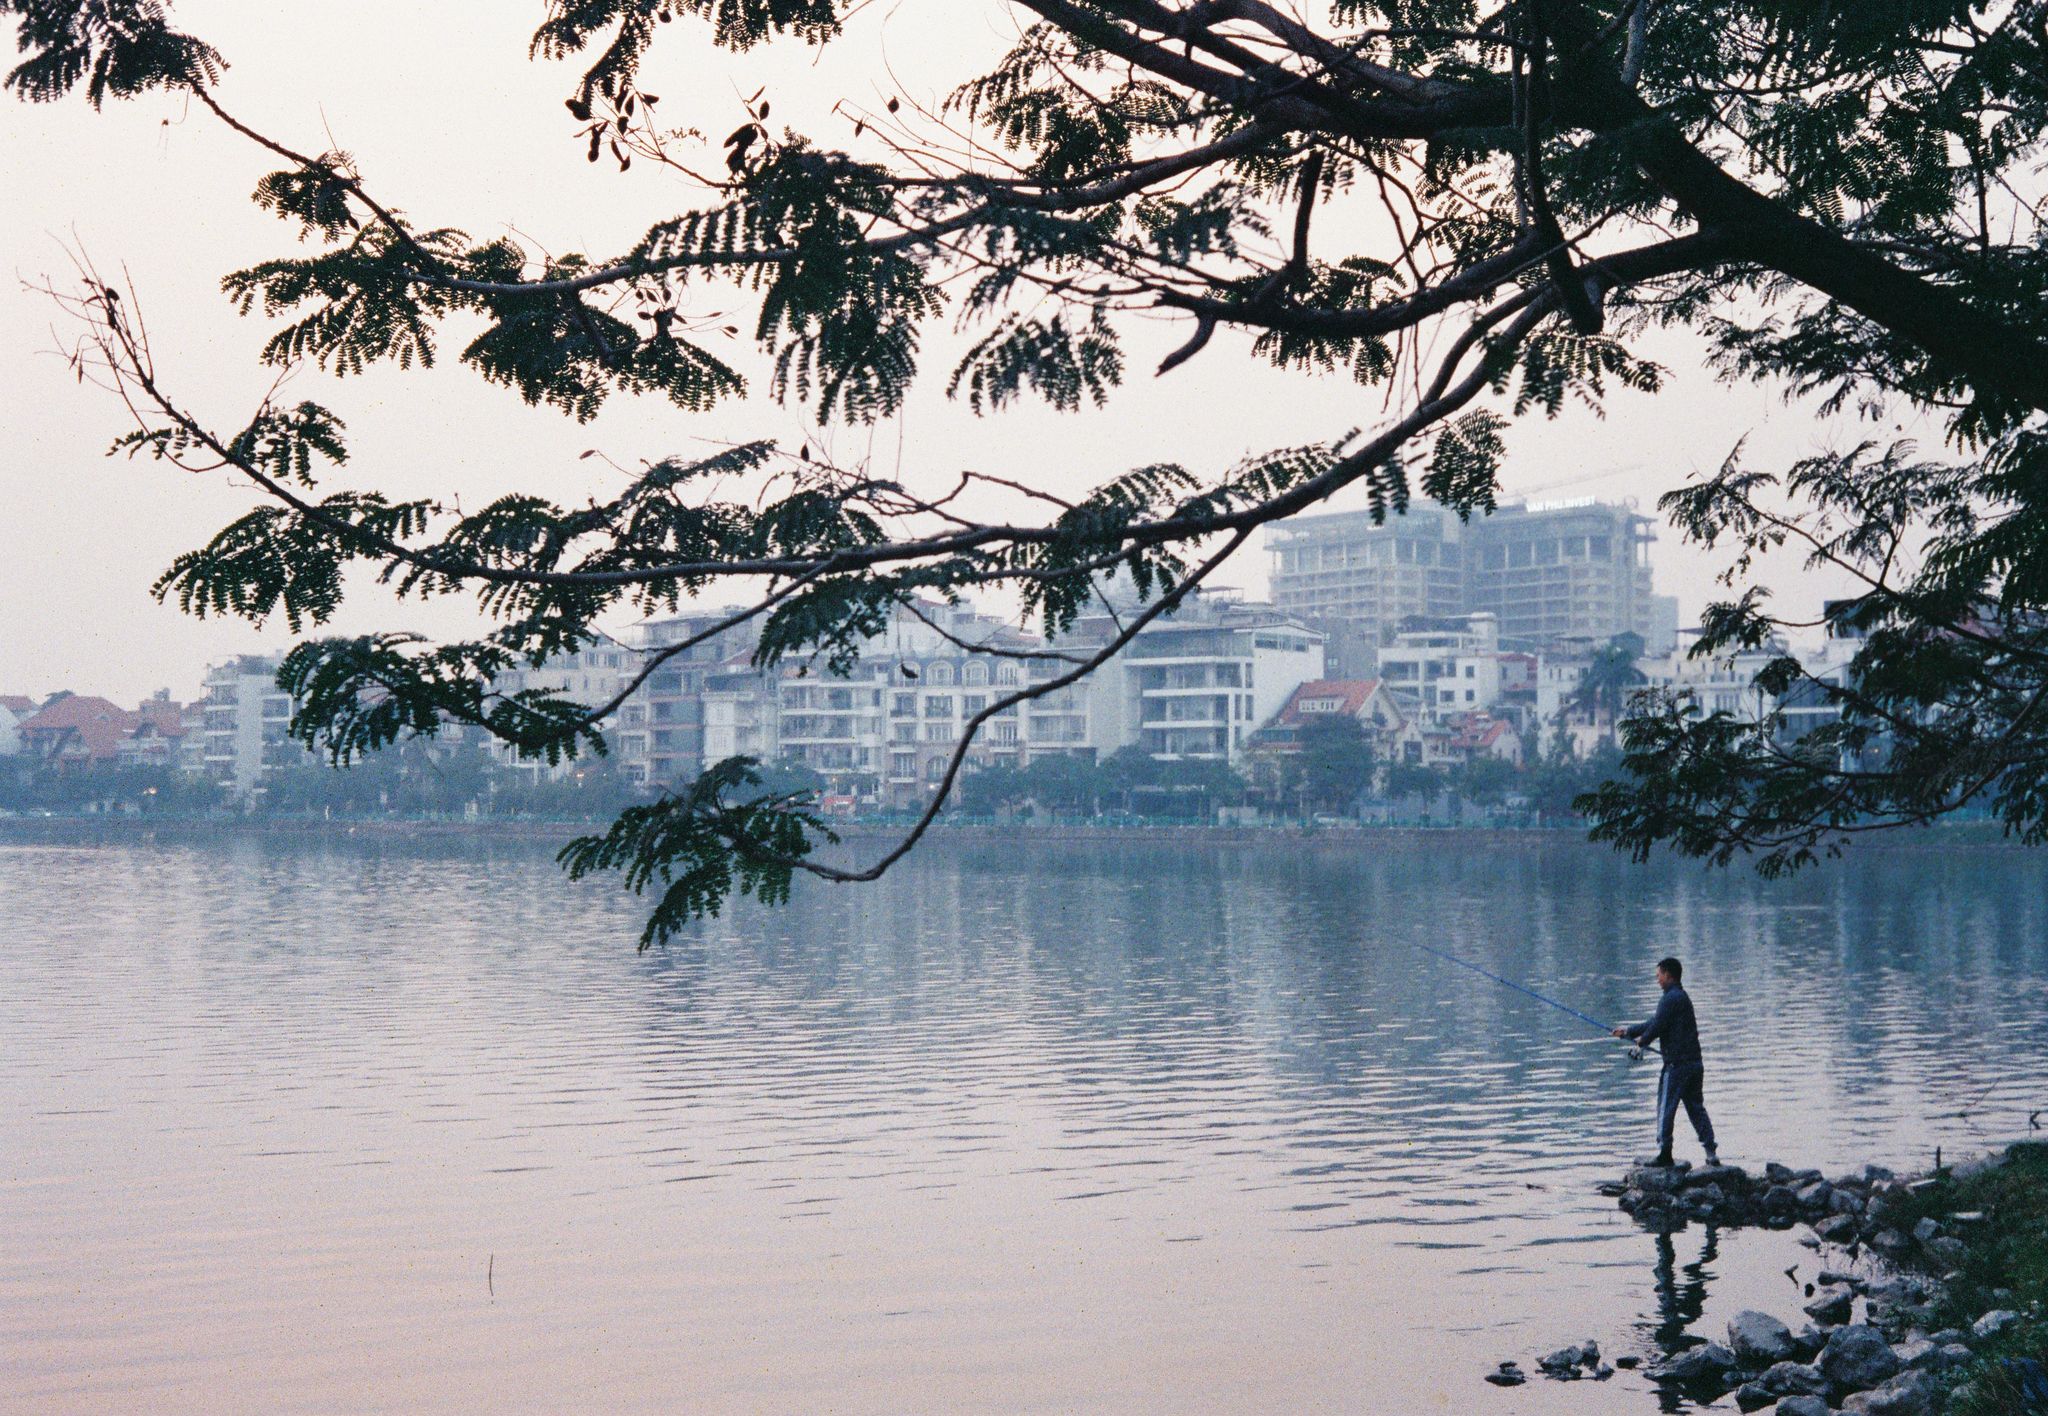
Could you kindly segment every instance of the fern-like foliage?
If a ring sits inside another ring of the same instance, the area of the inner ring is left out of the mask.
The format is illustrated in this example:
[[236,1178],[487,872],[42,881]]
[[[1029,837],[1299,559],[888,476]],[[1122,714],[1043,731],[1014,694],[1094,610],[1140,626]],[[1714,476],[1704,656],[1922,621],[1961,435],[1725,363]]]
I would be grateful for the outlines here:
[[795,868],[819,846],[839,840],[802,800],[763,795],[755,760],[737,756],[714,765],[686,787],[649,804],[627,808],[603,835],[579,837],[563,848],[559,856],[573,880],[601,871],[616,871],[636,895],[655,888],[659,895],[641,936],[642,949],[665,940],[697,918],[718,915],[735,890],[771,905],[788,900]]

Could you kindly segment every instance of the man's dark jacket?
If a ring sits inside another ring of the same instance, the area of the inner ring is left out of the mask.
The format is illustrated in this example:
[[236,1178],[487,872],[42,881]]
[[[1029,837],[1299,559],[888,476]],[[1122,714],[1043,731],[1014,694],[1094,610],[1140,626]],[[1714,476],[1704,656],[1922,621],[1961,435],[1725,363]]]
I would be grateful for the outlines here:
[[1666,1068],[1687,1070],[1703,1066],[1698,1030],[1692,1003],[1681,986],[1675,984],[1665,990],[1651,1018],[1626,1030],[1626,1035],[1641,1045],[1660,1043]]

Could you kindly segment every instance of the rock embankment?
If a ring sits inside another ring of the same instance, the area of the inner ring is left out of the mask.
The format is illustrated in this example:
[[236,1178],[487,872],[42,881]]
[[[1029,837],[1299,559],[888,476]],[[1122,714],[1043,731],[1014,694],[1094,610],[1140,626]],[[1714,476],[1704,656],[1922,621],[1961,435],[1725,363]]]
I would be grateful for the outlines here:
[[[1602,1188],[1643,1226],[1667,1233],[1697,1221],[1723,1226],[1809,1227],[1799,1241],[1821,1257],[1814,1280],[1803,1284],[1803,1308],[1789,1321],[1772,1314],[1745,1310],[1728,1323],[1725,1342],[1705,1341],[1669,1354],[1643,1369],[1652,1381],[1702,1403],[1730,1395],[1745,1413],[1771,1408],[1779,1416],[1932,1416],[1941,1409],[1947,1374],[1971,1361],[1976,1348],[2022,1317],[2011,1305],[1989,1308],[1964,1327],[1940,1326],[1938,1314],[1955,1312],[1960,1276],[1954,1271],[1987,1221],[1982,1212],[1915,1218],[1915,1197],[1939,1180],[1897,1177],[1879,1166],[1836,1177],[1771,1163],[1755,1175],[1737,1166],[1642,1166]],[[1586,1342],[1548,1355],[1536,1364],[1545,1377],[1567,1380],[1613,1374],[1594,1343]],[[1526,1380],[1517,1364],[1505,1363],[1486,1379],[1507,1386]],[[1991,1294],[2010,1303],[2010,1292]]]

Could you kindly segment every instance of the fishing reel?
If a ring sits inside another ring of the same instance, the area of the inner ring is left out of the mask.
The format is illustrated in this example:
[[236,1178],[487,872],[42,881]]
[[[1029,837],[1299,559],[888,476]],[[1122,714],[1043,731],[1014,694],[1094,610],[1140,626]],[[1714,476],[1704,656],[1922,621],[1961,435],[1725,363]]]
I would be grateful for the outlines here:
[[1633,1062],[1639,1062],[1645,1060],[1648,1054],[1645,1048],[1639,1045],[1632,1045],[1626,1049],[1627,1058]]

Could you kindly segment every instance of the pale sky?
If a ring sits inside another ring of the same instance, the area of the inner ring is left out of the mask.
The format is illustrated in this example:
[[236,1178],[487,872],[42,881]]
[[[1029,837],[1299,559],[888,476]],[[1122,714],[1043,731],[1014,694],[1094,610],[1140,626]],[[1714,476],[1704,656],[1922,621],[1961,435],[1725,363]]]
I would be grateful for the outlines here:
[[[130,423],[110,395],[75,383],[60,351],[71,335],[51,302],[23,285],[70,279],[70,244],[132,279],[166,383],[223,432],[242,426],[276,375],[253,357],[275,322],[236,316],[218,286],[227,271],[293,250],[292,233],[247,200],[258,178],[281,164],[196,109],[160,96],[93,113],[80,98],[41,107],[0,100],[0,361],[0,694],[72,688],[129,702],[161,686],[190,699],[210,659],[289,644],[285,625],[194,620],[148,596],[164,566],[254,503],[254,492],[231,481],[103,455]],[[590,448],[626,466],[748,437],[802,440],[936,489],[968,467],[1071,493],[1144,463],[1171,459],[1213,473],[1251,451],[1327,438],[1385,417],[1381,390],[1254,365],[1247,335],[1220,334],[1199,358],[1162,379],[1149,371],[1186,337],[1183,323],[1139,327],[1127,345],[1127,382],[1105,409],[1064,416],[1033,404],[981,419],[943,395],[957,339],[938,329],[905,416],[877,428],[814,429],[804,413],[766,398],[766,358],[745,341],[725,352],[756,389],[747,400],[693,416],[660,401],[618,398],[589,426],[526,405],[456,362],[470,327],[450,327],[435,372],[422,376],[382,368],[355,380],[300,372],[290,392],[328,404],[348,422],[353,459],[326,482],[479,502],[517,488],[569,502],[614,490],[618,478]],[[339,146],[355,153],[371,191],[423,224],[458,226],[481,238],[512,229],[538,248],[616,255],[656,221],[704,199],[661,168],[587,165],[563,104],[578,69],[525,58],[540,1],[452,0],[433,6],[362,0],[346,6],[177,0],[174,21],[218,46],[233,65],[218,93],[228,111],[302,151]],[[997,50],[1016,22],[996,0],[901,0],[862,11],[854,40],[817,55],[792,42],[738,58],[714,49],[696,25],[672,25],[643,78],[669,124],[699,126],[715,141],[739,122],[739,99],[766,84],[775,127],[786,121],[832,146],[850,143],[850,123],[829,116],[835,99],[878,110],[893,92],[931,103]],[[1672,373],[1664,394],[1613,396],[1604,421],[1575,410],[1553,423],[1524,419],[1510,433],[1506,496],[1629,498],[1651,513],[1658,494],[1719,463],[1742,436],[1760,466],[1896,428],[1813,418],[1764,387],[1714,384],[1689,342],[1666,338],[1648,348]],[[463,601],[399,604],[365,586],[327,632],[404,628],[457,637],[480,628]],[[1715,564],[1665,534],[1653,553],[1661,590],[1678,595],[1686,623],[1714,594]],[[1215,581],[1263,591],[1266,555],[1249,546]],[[1823,590],[1783,567],[1771,578],[1788,604],[1815,601]],[[692,312],[753,307],[709,285],[691,288]],[[1319,226],[1326,258],[1351,230],[1340,221]]]

